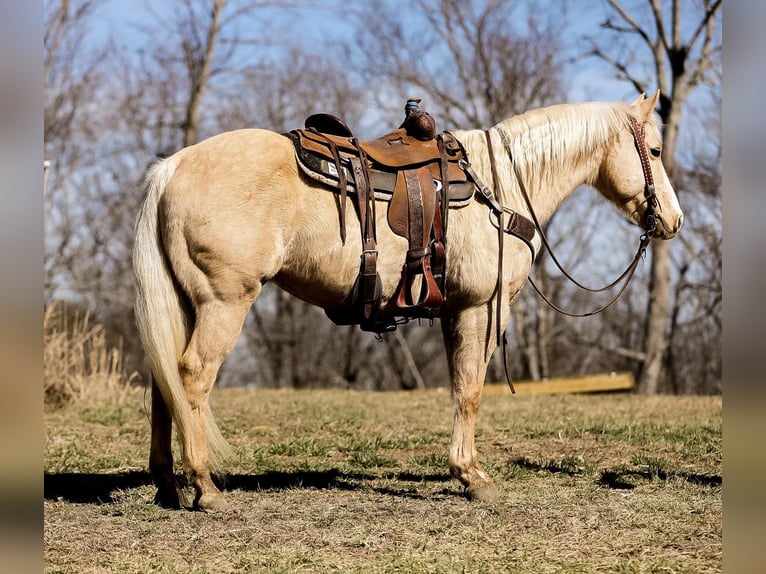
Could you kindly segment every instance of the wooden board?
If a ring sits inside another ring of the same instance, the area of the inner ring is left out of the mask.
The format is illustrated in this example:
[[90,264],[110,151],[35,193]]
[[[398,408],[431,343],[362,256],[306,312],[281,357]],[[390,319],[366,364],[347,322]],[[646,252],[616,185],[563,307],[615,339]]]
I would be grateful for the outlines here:
[[[588,393],[599,392],[632,391],[635,387],[635,381],[631,372],[622,372],[620,373],[609,373],[576,377],[563,377],[550,379],[543,381],[514,381],[515,394],[549,394],[572,393]],[[510,394],[510,389],[506,383],[485,383],[484,392],[491,394]]]

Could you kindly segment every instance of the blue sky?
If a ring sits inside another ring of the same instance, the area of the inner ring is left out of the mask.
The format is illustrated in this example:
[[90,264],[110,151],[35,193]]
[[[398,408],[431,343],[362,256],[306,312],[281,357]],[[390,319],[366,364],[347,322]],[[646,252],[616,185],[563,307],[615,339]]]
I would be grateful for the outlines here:
[[[111,36],[118,44],[128,46],[142,41],[142,35],[137,29],[138,25],[149,22],[152,17],[149,12],[154,11],[160,14],[171,14],[176,4],[176,0],[111,0],[100,8],[93,32],[93,39],[99,41]],[[328,10],[316,9],[317,5],[331,7],[333,0],[314,0],[312,8],[287,11],[282,8],[272,8],[260,9],[266,13],[271,13],[274,25],[271,30],[288,29],[291,33],[291,40],[298,39],[308,45],[329,38],[339,38],[352,35],[353,29],[341,22]],[[569,67],[568,88],[568,101],[601,100],[630,100],[635,95],[631,85],[615,80],[612,73],[592,59],[586,61],[582,60]],[[599,1],[578,2],[575,16],[568,18],[568,29],[562,40],[567,53],[575,55],[582,50],[581,36],[589,30],[595,32],[598,24],[603,18],[603,7]],[[560,11],[567,3],[560,0],[533,3],[537,14],[544,17],[547,12]]]
[[[614,71],[606,64],[594,58],[585,58],[581,55],[587,46],[583,39],[586,34],[599,35],[599,25],[606,16],[606,2],[601,0],[530,0],[528,5],[540,20],[550,16],[562,16],[567,25],[560,38],[564,57],[570,61],[565,70],[566,101],[611,100],[632,101],[637,95],[631,83],[616,80]],[[259,17],[268,19],[269,40],[277,47],[298,41],[308,47],[335,39],[349,38],[356,32],[350,24],[342,22],[331,8],[338,5],[338,0],[314,0],[304,2],[307,8],[286,10],[280,7],[258,8]],[[102,40],[110,37],[119,45],[131,50],[146,39],[137,29],[138,24],[150,22],[152,12],[170,16],[178,4],[178,0],[107,0],[95,22],[94,40]],[[702,126],[700,114],[689,114],[687,106],[680,136],[679,154],[692,147],[698,139],[687,134],[698,132]],[[642,13],[648,18],[647,3],[624,0],[623,4],[629,8],[631,13]],[[689,103],[693,105],[705,97],[705,90],[697,90]],[[521,9],[515,8],[521,26],[526,25],[523,4]],[[682,7],[688,11],[695,6],[694,0],[687,0]],[[651,58],[647,50],[643,45],[640,51],[641,57]],[[518,0],[507,0],[509,6],[518,6]],[[658,86],[649,84],[646,91],[653,92]],[[387,0],[407,6],[406,0]]]

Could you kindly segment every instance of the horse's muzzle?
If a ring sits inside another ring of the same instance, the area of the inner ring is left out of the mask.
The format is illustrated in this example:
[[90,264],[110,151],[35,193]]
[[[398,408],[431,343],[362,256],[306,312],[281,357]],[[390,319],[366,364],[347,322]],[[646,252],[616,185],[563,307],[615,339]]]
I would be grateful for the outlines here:
[[647,230],[651,233],[653,237],[665,240],[674,238],[680,231],[683,225],[683,216],[682,214],[678,216],[673,225],[668,225],[657,213],[647,215],[646,226]]

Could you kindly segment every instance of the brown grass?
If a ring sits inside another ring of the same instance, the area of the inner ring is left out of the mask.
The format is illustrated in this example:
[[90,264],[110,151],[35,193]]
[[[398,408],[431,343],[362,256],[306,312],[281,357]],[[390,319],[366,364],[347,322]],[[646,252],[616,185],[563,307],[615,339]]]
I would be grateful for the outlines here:
[[108,346],[103,325],[93,323],[87,311],[70,310],[63,302],[54,302],[46,308],[44,316],[44,389],[46,406],[59,407],[69,403],[92,404],[124,404],[130,393],[130,378],[123,373],[121,348]]
[[146,469],[148,425],[141,391],[134,391],[124,406],[75,406],[46,413],[44,554],[46,572],[290,572],[363,572],[602,573],[685,572],[697,574],[721,571],[721,397],[645,397],[629,395],[553,396],[487,396],[479,420],[476,439],[487,470],[494,476],[502,494],[496,504],[469,503],[445,467],[452,409],[448,391],[382,393],[222,389],[213,393],[220,422],[237,455],[225,484],[234,511],[219,515],[163,510],[150,503],[154,492]]

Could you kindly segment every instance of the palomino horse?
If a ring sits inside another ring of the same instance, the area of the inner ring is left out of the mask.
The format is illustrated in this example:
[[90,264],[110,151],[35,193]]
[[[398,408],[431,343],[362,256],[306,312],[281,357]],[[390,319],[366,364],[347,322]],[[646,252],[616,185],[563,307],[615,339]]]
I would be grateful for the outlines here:
[[[135,310],[140,336],[153,373],[150,465],[160,505],[178,508],[184,502],[173,472],[171,429],[176,422],[185,472],[196,492],[195,507],[208,511],[228,506],[210,475],[226,458],[228,446],[215,424],[208,402],[219,368],[237,341],[246,315],[267,280],[300,298],[328,310],[338,310],[352,288],[359,269],[360,245],[353,241],[341,242],[338,231],[338,197],[300,172],[292,143],[286,136],[257,128],[228,132],[186,148],[155,164],[147,175],[145,198],[137,219],[134,258],[137,298]],[[484,130],[455,131],[479,179],[494,187],[504,205],[530,217],[518,180],[522,180],[537,218],[543,225],[568,195],[582,183],[595,187],[635,224],[643,227],[652,210],[648,234],[668,240],[681,229],[683,214],[660,159],[661,140],[654,112],[659,93],[647,99],[643,95],[631,104],[596,102],[550,106],[502,121],[489,130],[498,181],[494,182]],[[476,200],[461,208],[451,210],[447,243],[447,298],[441,316],[454,402],[454,423],[449,452],[449,468],[471,499],[491,499],[497,496],[496,488],[479,463],[473,434],[488,362],[496,346],[498,251],[497,224],[485,203]],[[503,254],[500,325],[507,325],[510,308],[527,278],[533,258],[527,244],[508,235]],[[397,287],[408,241],[390,232],[382,205],[378,211],[378,268],[385,303]],[[360,231],[356,217],[347,218],[349,237]],[[653,178],[656,201],[646,201],[645,190]]]

